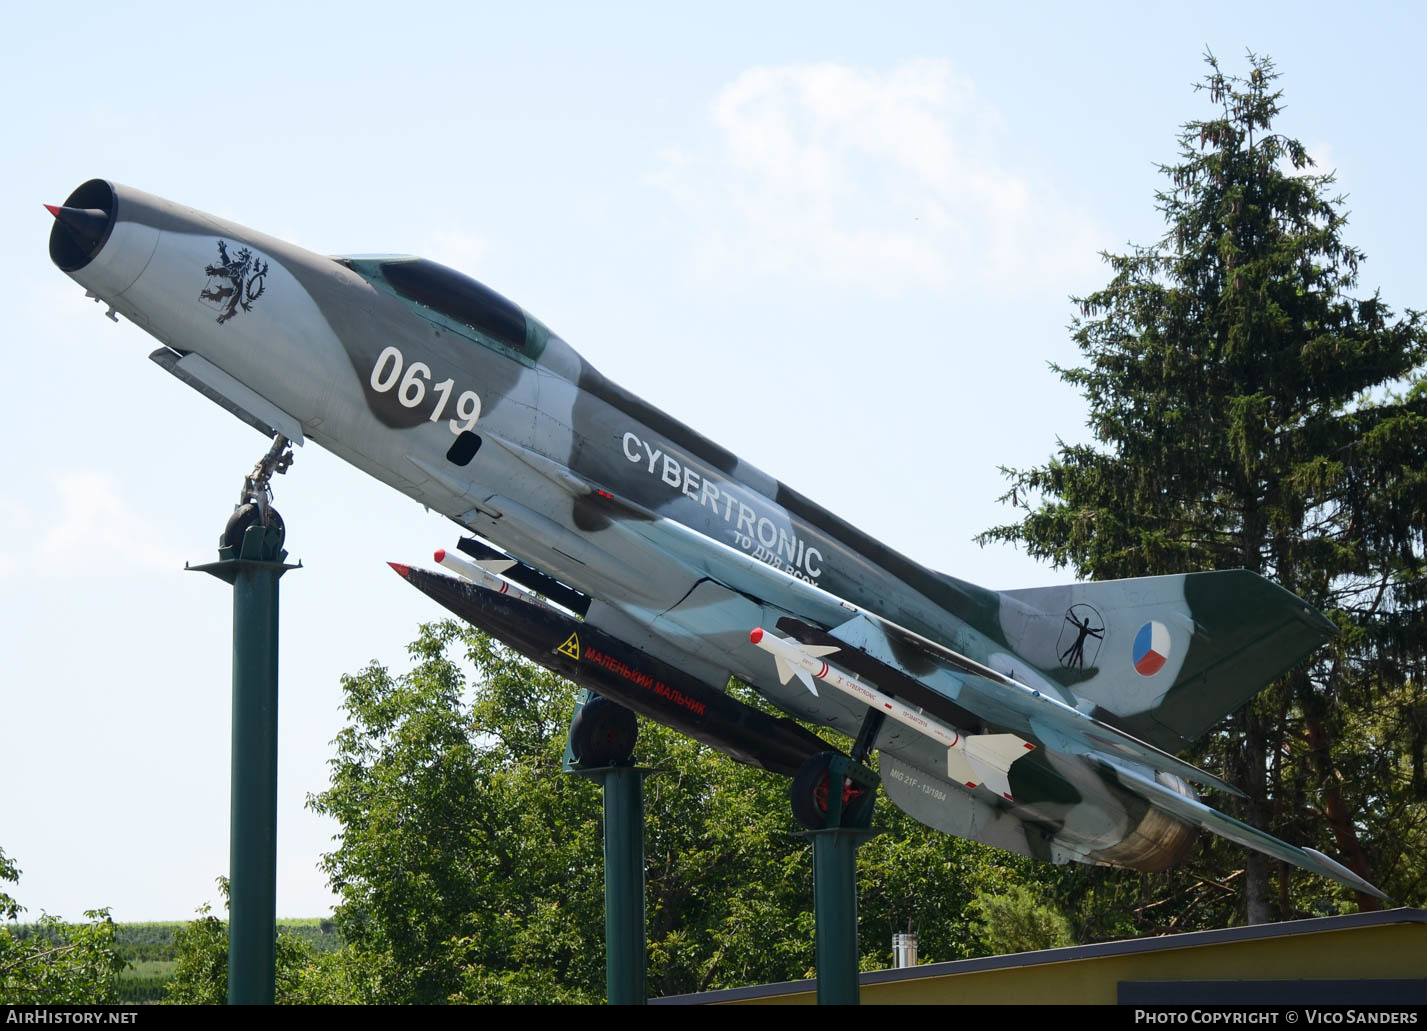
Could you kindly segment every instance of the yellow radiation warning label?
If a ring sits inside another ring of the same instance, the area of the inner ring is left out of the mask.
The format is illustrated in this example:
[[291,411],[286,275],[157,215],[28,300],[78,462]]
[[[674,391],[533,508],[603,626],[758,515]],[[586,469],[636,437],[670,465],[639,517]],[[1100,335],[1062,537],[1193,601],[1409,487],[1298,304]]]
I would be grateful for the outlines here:
[[572,632],[568,639],[556,649],[560,653],[566,655],[576,660],[580,660],[580,646],[577,633]]

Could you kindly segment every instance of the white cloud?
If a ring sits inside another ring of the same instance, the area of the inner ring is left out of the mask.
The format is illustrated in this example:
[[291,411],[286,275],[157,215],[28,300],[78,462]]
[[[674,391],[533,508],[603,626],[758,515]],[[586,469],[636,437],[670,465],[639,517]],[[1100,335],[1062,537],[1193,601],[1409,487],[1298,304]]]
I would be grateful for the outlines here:
[[49,476],[49,489],[38,491],[24,501],[0,497],[0,581],[19,576],[50,580],[99,575],[122,576],[153,572],[170,573],[184,565],[178,549],[169,550],[160,545],[163,535],[152,517],[143,515],[123,498],[114,475],[84,468],[52,472]]
[[700,262],[704,272],[722,277],[742,270],[759,275],[802,277],[838,285],[867,285],[886,290],[909,288],[943,289],[964,279],[981,286],[1059,289],[1077,269],[1097,268],[1100,237],[1088,215],[1069,209],[1047,185],[1003,164],[996,151],[1005,131],[998,112],[944,61],[921,59],[884,72],[832,64],[756,68],[745,71],[719,93],[710,106],[711,142],[703,148],[667,148],[652,179],[688,213],[702,238]]

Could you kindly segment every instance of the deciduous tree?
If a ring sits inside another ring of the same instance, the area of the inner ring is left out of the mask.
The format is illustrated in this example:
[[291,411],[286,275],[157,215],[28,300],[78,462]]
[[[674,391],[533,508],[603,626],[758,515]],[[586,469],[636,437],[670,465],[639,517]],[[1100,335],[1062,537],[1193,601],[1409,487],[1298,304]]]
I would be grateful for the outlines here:
[[[0,926],[0,1000],[13,1005],[58,1004],[103,1004],[115,1001],[116,978],[125,965],[116,948],[114,926],[107,908],[86,911],[87,924],[70,924],[45,913],[36,923],[19,928]],[[12,895],[0,891],[0,920],[14,921],[23,909]],[[0,882],[17,883],[21,872],[0,848]]]
[[[448,622],[425,626],[411,650],[415,666],[401,675],[375,665],[343,680],[348,723],[335,742],[331,787],[311,800],[315,809],[336,818],[342,830],[325,867],[343,899],[335,918],[348,946],[301,981],[313,991],[340,981],[348,997],[381,1002],[590,1002],[604,998],[603,875],[600,798],[596,785],[559,768],[575,689],[466,627]],[[642,721],[636,757],[655,772],[646,780],[646,867],[650,995],[657,996],[811,976],[814,965],[811,857],[792,819],[785,778],[742,766],[670,729]],[[884,802],[878,821],[889,830],[862,850],[861,885],[864,965],[888,966],[892,931],[921,930],[924,958],[949,959],[985,953],[987,946],[969,908],[979,889],[1005,890],[1027,877],[1030,861],[929,831]],[[758,703],[755,695],[734,683],[745,702]]]

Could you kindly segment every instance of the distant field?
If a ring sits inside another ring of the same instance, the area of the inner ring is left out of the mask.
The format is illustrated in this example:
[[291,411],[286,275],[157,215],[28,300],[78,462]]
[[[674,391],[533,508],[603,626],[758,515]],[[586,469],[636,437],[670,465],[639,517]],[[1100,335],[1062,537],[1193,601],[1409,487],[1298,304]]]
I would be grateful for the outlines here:
[[[139,922],[135,923],[115,923],[120,955],[131,964],[119,977],[119,993],[121,1002],[137,1003],[162,1001],[164,988],[176,965],[173,943],[175,931],[187,922]],[[331,921],[325,918],[281,919],[277,925],[279,933],[292,933],[320,951],[334,950],[340,947],[340,939]]]
[[[185,925],[188,921],[168,922],[142,922],[116,923],[116,939],[123,946],[171,945],[175,930]],[[278,921],[277,928],[280,933],[286,931],[303,939],[321,950],[334,949],[340,946],[334,926],[329,918],[283,918]],[[17,925],[22,929],[31,925]]]
[[149,1003],[162,1001],[164,986],[172,975],[176,965],[175,960],[142,959],[138,960],[130,959],[130,966],[119,975],[118,994],[120,1003]]
[[[119,955],[129,964],[119,977],[119,1001],[126,1003],[162,1002],[164,987],[175,969],[174,933],[188,921],[115,923],[115,929]],[[281,919],[278,924],[278,933],[287,932],[300,938],[319,951],[335,950],[342,944],[331,920],[324,918]],[[36,933],[34,924],[11,924],[7,927],[14,936],[24,938]]]

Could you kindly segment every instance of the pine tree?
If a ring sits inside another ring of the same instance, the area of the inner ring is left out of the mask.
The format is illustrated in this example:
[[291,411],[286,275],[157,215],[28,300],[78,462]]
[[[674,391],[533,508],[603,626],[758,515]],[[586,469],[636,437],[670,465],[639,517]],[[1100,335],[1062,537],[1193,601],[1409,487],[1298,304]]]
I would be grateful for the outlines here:
[[[1168,228],[1158,243],[1104,256],[1114,275],[1107,287],[1081,299],[1071,328],[1085,365],[1053,369],[1086,397],[1094,444],[1060,445],[1045,467],[1005,471],[1013,486],[1003,499],[1021,509],[1020,521],[991,529],[977,539],[1022,544],[1030,554],[1094,580],[1242,566],[1273,579],[1329,614],[1342,628],[1342,636],[1235,716],[1218,737],[1229,773],[1250,796],[1238,815],[1301,843],[1332,830],[1319,847],[1402,898],[1422,895],[1420,859],[1409,872],[1385,866],[1408,840],[1421,842],[1423,731],[1427,718],[1427,593],[1423,583],[1427,493],[1427,327],[1420,311],[1396,317],[1379,295],[1352,297],[1364,255],[1342,238],[1347,217],[1332,174],[1318,174],[1303,144],[1273,130],[1281,108],[1272,61],[1249,53],[1247,78],[1226,74],[1211,54],[1201,90],[1213,107],[1212,116],[1183,126],[1178,162],[1159,167],[1170,184],[1155,196]],[[1269,919],[1271,862],[1255,853],[1246,867],[1244,917],[1252,922]],[[1286,868],[1281,868],[1275,906],[1282,917],[1294,910]],[[1361,748],[1363,714],[1377,714],[1378,747]]]

